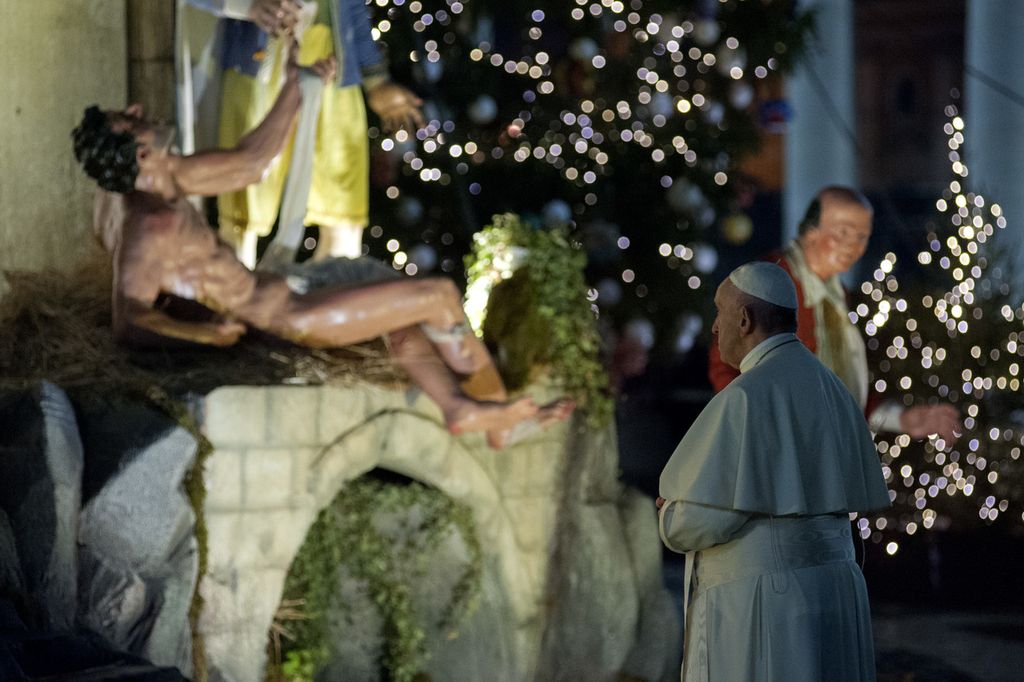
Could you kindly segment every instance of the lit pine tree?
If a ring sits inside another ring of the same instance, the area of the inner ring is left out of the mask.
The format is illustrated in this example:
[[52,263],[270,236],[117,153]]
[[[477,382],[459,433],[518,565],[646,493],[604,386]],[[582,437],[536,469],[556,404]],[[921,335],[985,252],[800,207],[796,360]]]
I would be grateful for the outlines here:
[[414,274],[437,268],[458,277],[473,234],[496,213],[515,212],[536,225],[572,224],[589,257],[588,274],[603,311],[639,309],[666,319],[710,296],[699,288],[714,259],[712,226],[730,205],[736,161],[758,148],[758,96],[771,90],[767,84],[792,65],[810,31],[811,15],[797,12],[793,1],[689,0],[578,0],[574,2],[447,0],[375,0],[374,35],[387,47],[397,80],[414,84],[424,99],[428,126],[413,139],[402,133],[388,137],[371,127],[374,143],[372,221],[368,241],[371,252]]
[[[894,506],[887,514],[857,521],[862,536],[880,542],[885,538],[889,553],[897,551],[899,534],[1008,519],[1019,524],[1024,518],[1024,432],[1021,427],[1020,395],[1024,357],[1024,307],[1013,292],[996,243],[1006,222],[999,206],[970,190],[967,166],[963,163],[964,124],[955,105],[946,108],[951,180],[936,203],[937,214],[915,264],[899,267],[895,254],[887,253],[870,279],[861,286],[862,299],[851,316],[867,333],[872,380],[879,391],[902,392],[906,406],[947,401],[961,409],[965,427],[963,437],[952,447],[935,437],[917,444],[905,436],[876,438],[890,489],[895,493]],[[925,275],[919,284],[908,285],[915,267]]]

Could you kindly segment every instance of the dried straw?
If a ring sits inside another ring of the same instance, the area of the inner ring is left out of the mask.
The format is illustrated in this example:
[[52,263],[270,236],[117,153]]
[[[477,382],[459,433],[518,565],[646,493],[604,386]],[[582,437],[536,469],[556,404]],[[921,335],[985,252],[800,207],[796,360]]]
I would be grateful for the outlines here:
[[97,248],[74,272],[4,272],[10,290],[0,302],[0,388],[21,388],[45,379],[66,388],[105,391],[118,388],[148,389],[159,388],[171,393],[207,391],[221,385],[314,384],[351,384],[358,381],[388,384],[403,380],[404,375],[392,362],[382,342],[367,343],[330,351],[306,349],[265,337],[245,337],[238,345],[226,349],[201,347],[169,350],[128,350],[114,343],[111,327],[111,269],[109,257]]

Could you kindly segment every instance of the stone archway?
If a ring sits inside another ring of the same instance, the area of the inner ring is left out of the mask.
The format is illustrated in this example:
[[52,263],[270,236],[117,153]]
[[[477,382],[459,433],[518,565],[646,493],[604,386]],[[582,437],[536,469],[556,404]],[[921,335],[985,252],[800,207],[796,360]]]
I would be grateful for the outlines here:
[[547,433],[544,438],[497,453],[488,449],[482,437],[452,438],[443,427],[438,409],[423,396],[367,385],[350,387],[222,387],[205,396],[205,430],[215,450],[207,462],[205,518],[208,534],[208,567],[199,587],[204,603],[199,623],[209,669],[225,679],[239,682],[262,679],[267,634],[280,599],[289,567],[315,517],[348,482],[379,466],[430,485],[472,509],[485,553],[498,567],[503,590],[509,595],[517,627],[514,653],[520,661],[535,660],[543,629],[537,614],[542,600],[557,499],[556,490],[561,459],[556,454],[565,428]]

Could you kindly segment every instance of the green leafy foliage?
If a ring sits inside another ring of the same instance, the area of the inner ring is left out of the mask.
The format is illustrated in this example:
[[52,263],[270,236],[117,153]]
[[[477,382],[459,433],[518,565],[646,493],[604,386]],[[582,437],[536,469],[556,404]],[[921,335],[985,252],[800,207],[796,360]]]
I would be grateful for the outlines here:
[[[468,280],[467,305],[471,319],[489,345],[496,348],[498,365],[511,390],[515,390],[525,385],[538,367],[546,367],[554,380],[576,399],[595,425],[606,424],[612,411],[606,374],[598,358],[599,342],[593,310],[586,297],[587,288],[583,275],[587,255],[569,238],[565,228],[546,230],[534,229],[514,214],[495,215],[491,223],[474,236],[473,252],[466,258]],[[483,312],[475,320],[473,312]]]
[[[745,158],[758,151],[765,129],[784,123],[786,107],[779,95],[778,81],[811,46],[813,10],[794,0],[641,0],[629,2],[585,3],[543,1],[469,2],[380,0],[372,4],[371,22],[390,54],[394,79],[411,86],[427,101],[428,125],[416,139],[387,137],[370,119],[375,161],[371,199],[370,253],[401,265],[420,246],[435,250],[442,272],[459,279],[459,261],[470,246],[470,237],[490,215],[511,211],[524,215],[541,215],[550,201],[564,202],[581,230],[608,224],[632,243],[628,248],[608,248],[603,263],[591,262],[590,281],[617,280],[626,268],[636,273],[618,304],[602,306],[602,313],[620,325],[637,316],[668,320],[697,307],[708,290],[685,285],[695,273],[692,261],[659,255],[658,245],[722,244],[713,222],[733,211],[744,184],[739,171]],[[691,185],[700,201],[682,209],[667,198]]]
[[[365,476],[345,487],[315,521],[293,563],[285,585],[283,603],[301,604],[301,617],[291,619],[283,629],[288,630],[279,675],[290,682],[311,682],[331,658],[328,612],[346,608],[338,592],[340,566],[347,569],[348,574],[364,582],[369,595],[381,616],[383,645],[380,662],[382,678],[396,682],[413,682],[430,656],[425,645],[425,630],[414,608],[412,594],[418,579],[423,576],[433,555],[430,550],[452,533],[458,533],[468,550],[470,559],[452,590],[451,597],[437,625],[454,637],[460,624],[475,610],[479,595],[482,571],[482,551],[476,536],[471,510],[435,490],[419,483],[397,484]],[[400,540],[381,532],[376,518],[407,511],[417,509],[415,526],[404,529]]]

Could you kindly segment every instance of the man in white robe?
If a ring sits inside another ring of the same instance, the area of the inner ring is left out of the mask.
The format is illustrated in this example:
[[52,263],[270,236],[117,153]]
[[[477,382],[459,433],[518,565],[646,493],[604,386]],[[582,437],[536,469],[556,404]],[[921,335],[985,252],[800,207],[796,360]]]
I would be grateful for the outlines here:
[[683,678],[688,681],[858,681],[875,679],[873,645],[866,585],[855,558],[849,513],[887,508],[890,500],[872,438],[861,409],[844,385],[795,336],[797,298],[791,278],[777,265],[761,262],[741,266],[719,287],[714,300],[719,311],[713,327],[723,360],[740,369],[742,374],[711,401],[681,441],[660,477],[659,526],[663,541],[671,550],[686,553],[688,602]]

